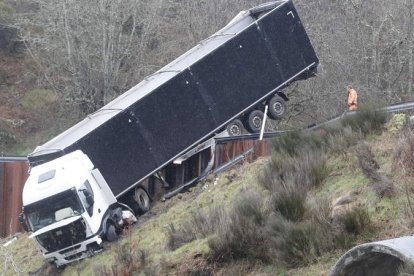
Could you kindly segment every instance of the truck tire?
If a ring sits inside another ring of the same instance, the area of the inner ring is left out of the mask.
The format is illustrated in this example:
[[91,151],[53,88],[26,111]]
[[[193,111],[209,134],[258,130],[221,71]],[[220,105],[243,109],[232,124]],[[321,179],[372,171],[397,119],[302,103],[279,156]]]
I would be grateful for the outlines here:
[[273,96],[268,103],[268,116],[272,119],[279,120],[285,117],[288,111],[287,105],[285,100],[281,97],[278,95]]
[[236,119],[227,125],[226,129],[230,136],[238,136],[242,135],[243,124],[242,123],[239,119]]
[[107,241],[111,242],[117,240],[119,236],[117,232],[116,228],[114,224],[110,222],[108,222],[106,228],[105,236],[107,240]]
[[260,132],[262,125],[264,115],[262,111],[258,110],[253,110],[248,116],[246,119],[245,124],[246,129],[250,132],[252,133],[256,133]]
[[148,195],[144,189],[142,188],[137,188],[134,193],[133,197],[135,201],[137,204],[137,211],[139,214],[143,214],[149,211],[151,203]]

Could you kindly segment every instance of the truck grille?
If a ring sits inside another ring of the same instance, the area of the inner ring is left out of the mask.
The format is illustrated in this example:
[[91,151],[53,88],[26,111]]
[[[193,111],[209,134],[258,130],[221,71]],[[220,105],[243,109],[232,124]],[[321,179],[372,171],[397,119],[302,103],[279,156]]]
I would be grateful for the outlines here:
[[80,244],[72,247],[70,247],[68,248],[59,252],[61,254],[65,254],[72,251],[79,249],[81,246]]
[[59,228],[54,229],[48,232],[42,234],[36,237],[40,244],[49,252],[53,252],[76,244],[85,240],[86,238],[86,230],[85,223],[83,219],[78,220],[73,222],[69,224]]

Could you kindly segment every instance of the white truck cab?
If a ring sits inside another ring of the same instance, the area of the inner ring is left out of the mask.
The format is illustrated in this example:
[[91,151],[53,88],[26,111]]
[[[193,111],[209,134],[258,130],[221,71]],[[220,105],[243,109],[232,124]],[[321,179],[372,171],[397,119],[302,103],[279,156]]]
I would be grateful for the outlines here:
[[22,218],[28,230],[32,232],[30,237],[36,239],[41,251],[46,259],[51,263],[55,263],[58,267],[93,254],[101,249],[102,239],[113,240],[117,238],[117,233],[123,224],[122,211],[108,185],[100,173],[85,154],[78,150],[46,163],[32,168],[30,174],[23,191],[23,206],[24,214]]

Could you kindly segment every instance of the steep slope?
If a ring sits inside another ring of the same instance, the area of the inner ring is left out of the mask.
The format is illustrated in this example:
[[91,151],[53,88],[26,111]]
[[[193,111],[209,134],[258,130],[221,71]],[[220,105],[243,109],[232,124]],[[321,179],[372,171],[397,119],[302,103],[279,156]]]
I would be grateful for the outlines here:
[[[212,240],[223,235],[223,225],[235,220],[236,216],[227,216],[223,214],[235,209],[240,210],[247,206],[254,206],[239,203],[254,202],[259,196],[260,210],[268,209],[273,199],[272,195],[262,184],[262,173],[275,157],[260,159],[251,164],[247,163],[217,176],[212,176],[185,193],[179,195],[169,201],[157,203],[148,214],[143,217],[137,226],[125,232],[123,237],[120,241],[105,245],[105,250],[93,257],[70,266],[62,271],[62,275],[113,275],[117,273],[130,274],[134,271],[160,275],[193,275],[192,273],[221,275],[236,274],[263,275],[327,275],[335,262],[346,250],[359,243],[411,234],[414,213],[410,207],[413,190],[411,168],[406,153],[410,153],[413,134],[409,128],[402,130],[391,123],[381,134],[369,133],[363,137],[352,131],[335,138],[336,151],[330,151],[326,161],[327,174],[320,185],[310,188],[306,198],[306,202],[315,202],[322,207],[322,199],[326,199],[330,203],[329,215],[319,217],[326,219],[330,223],[349,211],[359,207],[366,211],[367,216],[362,216],[366,221],[370,221],[372,226],[368,231],[354,232],[350,235],[340,235],[343,239],[334,247],[330,246],[328,251],[312,252],[312,258],[299,261],[301,255],[297,255],[294,264],[280,261],[284,258],[266,261],[256,254],[241,256],[232,251],[233,258],[215,258],[213,254],[218,247],[212,247]],[[33,244],[26,235],[21,235],[19,239],[4,249],[12,256],[17,268],[23,272],[36,271],[41,275],[57,273],[53,268],[45,264],[40,268],[42,261],[39,253],[28,261],[28,257],[36,252]],[[377,185],[361,162],[369,155],[375,164],[376,172],[389,180],[393,188],[389,193]],[[238,224],[232,224],[234,232],[241,231],[240,241],[245,251],[249,251],[249,244],[243,242],[252,225],[238,217]],[[252,212],[256,212],[255,218],[265,217],[250,207],[242,213],[246,217],[250,217]],[[14,273],[9,259],[6,275]],[[256,252],[260,251],[260,243],[250,245]],[[306,223],[313,220],[308,220],[312,213],[305,210]],[[371,150],[371,155],[364,152],[361,143]],[[326,132],[321,132],[318,137],[326,136]],[[3,257],[0,253],[0,260],[3,264]]]

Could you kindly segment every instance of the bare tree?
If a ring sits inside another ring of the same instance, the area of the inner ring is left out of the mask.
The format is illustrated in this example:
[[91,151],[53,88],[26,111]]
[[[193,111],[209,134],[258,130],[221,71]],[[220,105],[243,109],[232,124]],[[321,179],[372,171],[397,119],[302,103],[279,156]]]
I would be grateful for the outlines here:
[[143,54],[147,49],[153,34],[157,32],[158,23],[157,13],[162,7],[161,1],[105,0],[80,1],[74,0],[55,1],[50,0],[36,0],[36,8],[29,14],[21,14],[19,22],[29,52],[40,68],[44,78],[51,87],[73,104],[78,107],[81,113],[89,113],[111,100],[130,85],[130,78],[137,76],[144,67]]
[[117,0],[93,0],[89,1],[69,0],[58,1],[48,0],[35,0],[34,8],[28,13],[20,14],[19,26],[21,30],[30,54],[40,69],[45,83],[79,109],[81,115],[92,112],[138,82],[141,78],[158,69],[163,65],[193,46],[200,40],[208,36],[221,27],[242,8],[246,8],[255,4],[245,0],[226,1],[222,0],[207,1]]
[[371,101],[388,103],[404,100],[411,97],[410,78],[414,74],[410,73],[412,57],[410,53],[409,41],[412,33],[409,28],[414,22],[409,15],[411,0],[382,1],[370,0],[347,0],[339,2],[335,2],[324,0],[316,0],[311,2],[303,0],[296,0],[295,3],[304,24],[320,59],[321,65],[318,77],[300,83],[295,87],[295,93],[291,95],[294,101],[300,103],[307,98],[303,113],[314,119],[321,119],[345,111],[346,86],[351,83],[359,92],[361,104]]
[[[55,90],[85,113],[93,111],[138,82],[145,76],[155,71],[223,26],[241,10],[267,1],[229,0],[195,1],[185,0],[122,0],[93,0],[89,1],[69,0],[60,1],[44,0],[35,0],[37,8],[29,14],[23,14],[19,23],[32,56],[42,70],[43,79]],[[362,103],[373,99],[393,102],[411,97],[414,77],[412,0],[381,1],[379,5],[377,0],[347,0],[339,2],[324,0],[295,0],[296,6],[321,62],[319,77],[293,85],[288,92],[292,100],[295,114],[305,115],[312,120],[329,117],[345,109],[346,87],[350,83],[358,89]]]

